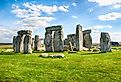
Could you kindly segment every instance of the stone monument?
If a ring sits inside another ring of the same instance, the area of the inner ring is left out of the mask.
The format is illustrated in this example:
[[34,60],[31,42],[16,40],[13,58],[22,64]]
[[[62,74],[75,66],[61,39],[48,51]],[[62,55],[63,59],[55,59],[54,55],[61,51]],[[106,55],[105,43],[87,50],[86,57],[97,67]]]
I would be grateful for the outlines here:
[[76,30],[76,50],[79,51],[83,50],[83,36],[82,27],[79,23],[79,25],[77,25]]
[[60,25],[57,26],[47,27],[46,30],[44,42],[45,44],[46,51],[54,51],[52,52],[57,51],[63,51],[64,46],[64,42],[63,37],[64,36],[63,31],[63,27]]
[[110,35],[109,34],[105,32],[101,32],[100,44],[100,48],[101,52],[111,52],[111,42]]

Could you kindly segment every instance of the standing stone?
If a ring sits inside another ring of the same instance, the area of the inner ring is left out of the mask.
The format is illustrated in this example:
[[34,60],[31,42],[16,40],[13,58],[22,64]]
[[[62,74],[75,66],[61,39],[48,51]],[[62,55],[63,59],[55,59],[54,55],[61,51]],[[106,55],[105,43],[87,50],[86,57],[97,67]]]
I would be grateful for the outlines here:
[[54,51],[63,51],[64,47],[63,32],[60,30],[56,31],[55,30],[53,41]]
[[23,53],[24,49],[24,39],[25,35],[22,35],[21,37],[20,48],[20,52]]
[[101,33],[100,44],[100,48],[101,52],[110,52],[111,50],[111,42],[110,35],[108,33],[104,32]]
[[24,39],[24,53],[32,53],[32,48],[31,43],[32,45],[32,39],[31,35],[26,35]]
[[34,47],[34,43],[35,39],[33,37],[32,39],[32,49],[34,49],[35,45]]
[[16,52],[16,36],[13,36],[13,51]]
[[83,50],[83,36],[82,27],[79,23],[79,25],[77,25],[76,30],[76,50],[79,51]]
[[64,41],[64,45],[68,45],[68,40],[67,37]]
[[[22,51],[23,50],[22,45],[23,47],[22,42],[22,36],[18,35],[16,38],[16,53],[18,53]],[[22,49],[21,50],[21,48],[22,48]]]
[[92,46],[92,38],[90,34],[91,32],[91,30],[86,30],[84,31],[83,32],[83,46],[89,49],[89,51]]
[[45,36],[44,42],[46,50],[47,51],[55,51],[53,50],[52,39],[52,31],[46,31]]
[[41,49],[41,45],[40,40],[38,35],[35,35],[34,48],[34,50],[40,50]]

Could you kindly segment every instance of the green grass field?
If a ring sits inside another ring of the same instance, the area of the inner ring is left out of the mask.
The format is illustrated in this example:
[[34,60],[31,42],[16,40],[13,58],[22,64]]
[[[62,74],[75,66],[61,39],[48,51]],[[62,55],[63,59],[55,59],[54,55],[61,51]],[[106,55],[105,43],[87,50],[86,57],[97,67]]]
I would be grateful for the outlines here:
[[5,55],[6,54],[0,54],[0,82],[121,82],[121,51],[119,50],[108,53],[89,52],[80,52],[72,53],[62,52],[65,54],[65,58],[45,58],[37,57],[42,53],[24,54],[13,54],[9,53]]

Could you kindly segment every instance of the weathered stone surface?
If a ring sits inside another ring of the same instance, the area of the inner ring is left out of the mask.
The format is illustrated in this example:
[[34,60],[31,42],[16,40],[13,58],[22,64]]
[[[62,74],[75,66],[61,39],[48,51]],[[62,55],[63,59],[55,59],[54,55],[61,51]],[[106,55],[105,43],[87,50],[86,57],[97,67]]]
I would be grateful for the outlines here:
[[73,47],[71,42],[69,42],[69,50],[72,51],[73,51]]
[[64,41],[64,45],[68,45],[68,40],[67,37]]
[[34,47],[35,43],[34,45],[35,40],[36,39],[32,38],[32,49],[34,49],[35,45]]
[[47,53],[42,53],[42,55],[41,53],[39,57],[48,58],[64,58],[65,55],[63,54],[50,54],[50,55]]
[[92,38],[90,34],[91,32],[91,30],[87,30],[83,31],[83,46],[89,49],[91,48],[92,44]]
[[35,35],[34,48],[34,50],[41,50],[41,43],[38,35]]
[[79,25],[77,25],[76,30],[76,50],[79,51],[83,50],[83,36],[82,27],[79,23]]
[[57,51],[63,51],[64,43],[63,37],[63,33],[62,26],[60,25],[57,26],[47,27],[46,30],[44,42],[45,44],[46,51],[54,51],[52,52]]
[[24,38],[23,40],[24,36],[22,36],[18,35],[16,38],[16,46],[15,50],[16,48],[16,53],[23,52],[23,42]]
[[108,33],[104,32],[101,33],[100,44],[100,48],[101,52],[110,52],[111,50],[111,42],[110,35]]
[[49,57],[54,58],[64,58],[65,55],[63,54],[52,54],[50,55],[49,56]]
[[24,35],[27,34],[31,35],[32,33],[32,31],[30,30],[21,30],[17,32],[19,36],[20,35]]
[[42,53],[42,55],[41,53],[39,57],[48,58],[49,57],[48,53]]
[[53,48],[53,43],[52,32],[50,31],[46,31],[45,36],[44,42],[46,51],[54,51]]
[[55,31],[58,30],[56,31],[61,30],[63,29],[61,25],[57,25],[59,26],[54,26],[48,27],[47,26],[46,31]]
[[[30,30],[21,30],[17,32],[19,34],[15,37],[13,37],[13,47],[15,52],[18,53],[20,52],[23,53],[25,48],[27,48],[28,48],[28,52],[29,52],[29,48],[27,44],[26,42],[23,42],[28,40],[26,38],[27,36],[31,36],[32,31]],[[32,46],[32,45],[33,44],[29,45]],[[29,41],[28,42],[29,44]],[[26,37],[25,37],[25,36],[26,36]],[[27,50],[27,49],[26,49],[26,50]]]
[[83,34],[90,34],[91,33],[91,29],[87,30],[85,30],[84,29]]
[[18,36],[13,36],[13,51],[16,52],[16,37]]
[[55,31],[53,41],[54,51],[63,51],[64,47],[63,32],[63,31],[58,30],[60,31]]
[[76,47],[76,34],[69,34],[68,36],[67,34],[68,43],[71,42],[72,46],[75,47]]
[[32,45],[32,39],[31,35],[26,35],[24,39],[24,53],[32,53],[32,48],[31,43]]

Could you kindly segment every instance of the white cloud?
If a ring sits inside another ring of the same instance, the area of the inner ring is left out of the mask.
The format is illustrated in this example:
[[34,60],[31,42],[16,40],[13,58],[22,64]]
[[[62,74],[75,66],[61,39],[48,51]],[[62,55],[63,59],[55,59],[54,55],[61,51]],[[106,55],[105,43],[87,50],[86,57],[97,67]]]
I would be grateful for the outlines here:
[[28,17],[30,18],[25,18],[20,21],[18,21],[18,24],[20,24],[27,27],[45,27],[49,25],[48,21],[49,22],[53,20],[55,19],[52,17]]
[[59,5],[58,10],[66,12],[68,12],[68,10],[69,6],[60,6]]
[[121,4],[119,5],[114,5],[113,8],[118,9],[116,8],[121,8]]
[[77,4],[76,3],[72,3],[72,6],[77,6]]
[[27,2],[22,5],[24,6],[20,8],[20,7],[14,4],[12,6],[13,9],[12,12],[13,13],[19,18],[21,19],[18,21],[17,20],[17,24],[22,25],[26,27],[36,27],[34,28],[39,27],[44,27],[48,26],[51,21],[55,19],[55,17],[53,15],[54,13],[59,11],[64,12],[68,12],[69,6],[61,5],[63,6],[58,6],[54,5],[50,6],[41,4],[39,5],[37,5]]
[[1,31],[0,36],[2,39],[0,39],[1,44],[2,43],[7,42],[12,42],[12,38],[15,34],[14,30],[10,29],[8,26],[0,25],[0,33]]
[[92,26],[93,29],[101,29],[108,28],[112,28],[112,26],[108,25],[104,26],[100,25],[95,25],[97,26]]
[[70,7],[63,5],[64,6],[59,6],[55,5],[51,6],[43,5],[44,4],[37,5],[30,3],[26,2],[28,3],[24,3],[23,6],[25,6],[27,8],[32,10],[33,11],[40,12],[44,12],[48,14],[54,14],[52,13],[56,12],[60,10],[61,11],[68,12],[68,8]]
[[93,13],[93,9],[89,9],[90,14],[92,11]]
[[71,17],[77,19],[79,17],[75,16],[73,16]]
[[88,29],[92,29],[93,32],[101,32],[98,30],[101,30],[107,28],[112,28],[112,26],[108,25],[94,25],[96,26],[87,27],[89,28],[84,28],[84,30]]
[[121,0],[87,0],[90,2],[98,3],[100,7],[101,6],[105,6],[114,5],[121,4]]
[[104,21],[115,20],[121,18],[121,13],[113,12],[111,13],[110,13],[103,15],[101,15],[97,18],[100,20]]
[[111,40],[114,41],[121,42],[121,33],[119,32],[109,32],[110,36],[111,36]]

